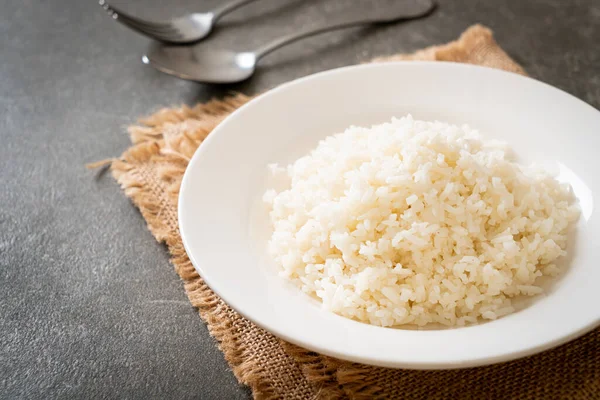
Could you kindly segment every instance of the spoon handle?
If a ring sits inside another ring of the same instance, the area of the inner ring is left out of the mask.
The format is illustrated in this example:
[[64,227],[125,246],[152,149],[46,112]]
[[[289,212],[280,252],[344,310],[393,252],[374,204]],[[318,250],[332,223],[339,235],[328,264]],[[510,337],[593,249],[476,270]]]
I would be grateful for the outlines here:
[[286,45],[300,40],[306,38],[331,31],[353,27],[362,25],[379,24],[384,24],[420,18],[428,15],[435,9],[435,3],[431,0],[413,0],[413,4],[405,10],[391,16],[380,17],[362,18],[354,20],[346,21],[315,29],[287,35],[277,39],[261,47],[253,52],[257,61],[266,55]]
[[227,14],[249,3],[256,1],[257,0],[235,0],[219,6],[218,6],[213,10],[211,12],[213,16],[213,21],[216,22],[222,17]]

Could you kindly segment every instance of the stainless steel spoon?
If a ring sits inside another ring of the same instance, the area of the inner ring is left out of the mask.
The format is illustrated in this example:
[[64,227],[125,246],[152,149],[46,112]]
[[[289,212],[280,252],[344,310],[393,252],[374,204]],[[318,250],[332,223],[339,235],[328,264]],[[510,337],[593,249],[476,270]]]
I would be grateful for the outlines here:
[[383,24],[419,18],[426,16],[434,10],[435,4],[433,0],[412,0],[399,2],[402,6],[402,11],[383,10],[388,15],[375,17],[364,17],[359,19],[347,21],[316,29],[284,36],[254,51],[242,52],[236,52],[220,50],[205,50],[201,45],[187,46],[176,46],[157,43],[152,44],[147,53],[142,59],[144,63],[149,64],[160,71],[183,79],[208,83],[233,83],[242,81],[252,76],[255,71],[258,61],[271,52],[283,46],[301,39],[334,30],[369,24]]

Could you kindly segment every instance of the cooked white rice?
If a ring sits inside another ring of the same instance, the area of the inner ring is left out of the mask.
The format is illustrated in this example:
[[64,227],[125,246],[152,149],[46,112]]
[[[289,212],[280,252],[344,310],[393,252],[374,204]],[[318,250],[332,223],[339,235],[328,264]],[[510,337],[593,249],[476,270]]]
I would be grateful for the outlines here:
[[569,186],[560,183],[539,168],[521,166],[512,161],[503,144],[483,140],[478,132],[466,126],[459,127],[439,122],[417,121],[409,116],[369,128],[351,127],[343,133],[325,138],[311,153],[284,169],[272,165],[273,172],[288,176],[289,180],[286,190],[268,190],[263,199],[269,204],[273,232],[268,249],[280,269],[280,275],[292,281],[305,292],[321,300],[324,308],[346,317],[381,326],[439,323],[450,326],[459,326],[497,318],[515,311],[511,299],[519,295],[530,296],[544,292],[536,282],[541,275],[555,275],[561,271],[552,262],[565,254],[568,224],[578,218],[579,212]]

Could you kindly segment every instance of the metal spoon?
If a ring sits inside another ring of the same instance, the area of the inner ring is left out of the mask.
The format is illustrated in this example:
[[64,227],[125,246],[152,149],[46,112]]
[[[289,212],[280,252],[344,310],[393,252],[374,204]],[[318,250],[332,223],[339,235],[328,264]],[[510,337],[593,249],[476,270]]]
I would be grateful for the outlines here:
[[424,17],[434,10],[436,4],[431,0],[413,0],[402,3],[403,10],[391,13],[386,9],[387,15],[376,17],[365,17],[295,34],[284,36],[254,51],[241,52],[205,50],[201,45],[189,46],[176,46],[157,43],[152,44],[147,53],[142,59],[145,64],[149,64],[160,71],[184,79],[208,83],[233,83],[242,81],[252,76],[255,71],[258,61],[271,52],[288,44],[304,38],[331,31],[360,25],[375,24],[384,24]]

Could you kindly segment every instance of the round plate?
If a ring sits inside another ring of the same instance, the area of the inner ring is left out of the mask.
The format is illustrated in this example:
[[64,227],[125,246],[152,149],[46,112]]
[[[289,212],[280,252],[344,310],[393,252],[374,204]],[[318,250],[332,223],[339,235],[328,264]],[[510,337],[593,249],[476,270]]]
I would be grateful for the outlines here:
[[[179,201],[179,224],[184,245],[193,264],[211,288],[238,312],[261,327],[288,341],[311,350],[343,359],[380,366],[425,369],[467,367],[509,360],[541,351],[568,341],[600,324],[600,269],[597,261],[600,254],[600,219],[599,214],[600,172],[600,112],[569,94],[533,79],[493,69],[454,63],[400,62],[347,67],[313,75],[281,86],[253,100],[232,114],[214,130],[192,158],[183,179]],[[269,233],[268,213],[260,198],[266,189],[270,163],[286,164],[307,153],[321,139],[353,125],[371,126],[409,113],[416,119],[437,120],[476,127],[487,137],[507,141],[524,162],[537,161],[556,169],[560,179],[571,183],[583,211],[570,244],[568,265],[564,274],[548,291],[522,310],[498,320],[464,328],[433,330],[411,330],[376,327],[350,320],[321,309],[320,304],[277,276],[276,267],[265,254]]]

